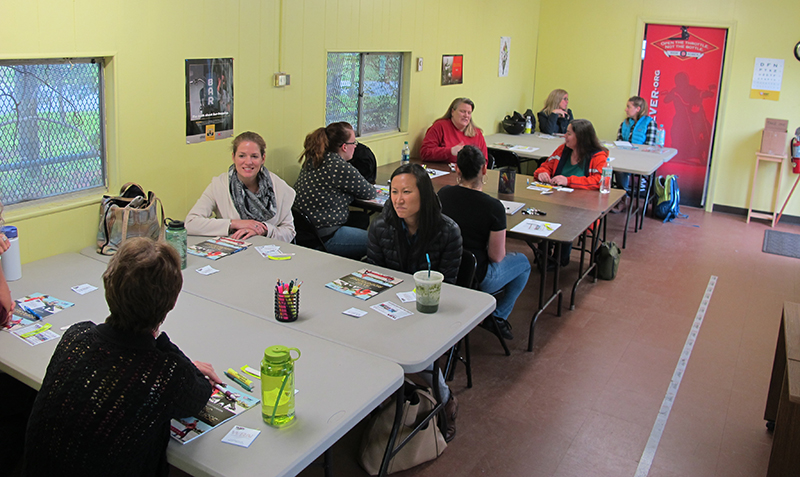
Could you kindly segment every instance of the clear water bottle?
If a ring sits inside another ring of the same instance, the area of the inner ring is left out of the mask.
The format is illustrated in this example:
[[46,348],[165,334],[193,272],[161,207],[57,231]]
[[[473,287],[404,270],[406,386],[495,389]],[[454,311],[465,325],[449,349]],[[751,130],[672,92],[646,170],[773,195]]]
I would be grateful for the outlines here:
[[532,132],[532,123],[531,118],[530,116],[526,116],[525,127],[525,134],[531,134]]
[[0,257],[0,263],[2,267],[3,273],[7,281],[14,281],[20,279],[22,276],[21,259],[17,227],[13,226],[5,226],[1,229],[6,236],[9,243],[9,247]]
[[[295,418],[294,363],[300,356],[300,351],[296,348],[290,348],[283,346],[277,345],[266,348],[261,366],[262,418],[269,426],[280,427],[287,425]],[[297,358],[292,358],[291,351],[297,351]]]
[[665,145],[665,132],[664,125],[660,123],[657,129],[656,140],[656,145],[663,148]]
[[174,248],[178,251],[181,259],[181,268],[182,270],[186,269],[187,263],[187,232],[184,226],[184,222],[167,218],[166,220],[167,228],[165,232],[166,241]]
[[401,165],[405,165],[410,163],[410,151],[409,146],[407,141],[405,141],[404,144],[401,155]]
[[612,169],[611,165],[607,162],[605,166],[603,167],[602,172],[602,176],[600,184],[600,193],[605,194],[610,193],[611,187]]

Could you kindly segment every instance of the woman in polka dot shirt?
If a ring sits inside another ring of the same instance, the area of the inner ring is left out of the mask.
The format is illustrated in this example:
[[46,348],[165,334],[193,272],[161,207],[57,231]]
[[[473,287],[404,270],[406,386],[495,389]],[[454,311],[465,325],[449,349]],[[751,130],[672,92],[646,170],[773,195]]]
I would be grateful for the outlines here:
[[376,195],[375,188],[348,162],[352,159],[357,143],[352,126],[346,122],[337,122],[311,132],[305,139],[304,150],[300,158],[302,166],[298,179],[294,187],[296,194],[295,204],[307,213],[330,253],[359,260],[366,254],[369,217],[364,213],[349,211],[349,205],[355,199],[373,199]]

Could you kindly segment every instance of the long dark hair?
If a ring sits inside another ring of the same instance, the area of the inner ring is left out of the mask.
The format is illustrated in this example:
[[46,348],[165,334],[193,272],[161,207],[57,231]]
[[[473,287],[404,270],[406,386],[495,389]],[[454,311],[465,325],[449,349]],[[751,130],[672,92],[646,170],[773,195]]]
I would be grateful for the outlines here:
[[597,136],[594,128],[591,122],[585,119],[574,119],[570,124],[576,137],[576,152],[580,154],[581,161],[587,160],[598,151],[608,151],[601,144]]
[[330,123],[327,127],[320,127],[306,136],[304,144],[304,150],[299,159],[303,166],[311,159],[313,168],[317,168],[322,164],[325,152],[338,152],[339,148],[349,140],[349,132],[353,130],[352,126],[346,122]]
[[[441,204],[436,194],[431,180],[426,171],[419,164],[407,164],[401,166],[394,171],[391,177],[392,181],[397,175],[410,174],[415,177],[420,196],[420,208],[417,223],[417,247],[411,251],[411,258],[416,261],[436,234],[440,231],[443,221],[441,210]],[[385,218],[399,233],[402,229],[401,220],[397,215],[391,199],[386,201],[384,209]],[[398,244],[404,244],[406,240],[398,240]],[[401,252],[405,246],[401,245]]]

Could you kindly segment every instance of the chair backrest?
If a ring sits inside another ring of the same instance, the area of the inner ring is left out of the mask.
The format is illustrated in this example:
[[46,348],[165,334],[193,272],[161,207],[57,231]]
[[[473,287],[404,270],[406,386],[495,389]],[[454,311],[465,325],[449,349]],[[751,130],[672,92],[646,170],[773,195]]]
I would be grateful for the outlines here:
[[493,168],[509,167],[513,167],[517,169],[517,172],[521,174],[521,168],[519,156],[515,152],[504,149],[489,148],[488,151],[494,160]]
[[374,154],[369,147],[359,142],[356,147],[352,159],[348,162],[355,167],[371,184],[375,184],[377,163],[376,158]]
[[457,276],[456,285],[466,288],[475,289],[477,285],[476,281],[477,259],[473,253],[466,249],[462,249],[462,255],[461,262]]
[[301,246],[313,249],[327,252],[325,245],[311,221],[306,212],[297,206],[293,204],[292,212],[296,234],[295,239],[295,243]]

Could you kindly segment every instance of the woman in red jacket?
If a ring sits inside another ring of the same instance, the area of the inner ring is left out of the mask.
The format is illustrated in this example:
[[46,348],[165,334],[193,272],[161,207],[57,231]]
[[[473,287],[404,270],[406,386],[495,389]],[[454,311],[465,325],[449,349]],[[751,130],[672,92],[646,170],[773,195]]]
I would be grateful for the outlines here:
[[422,161],[456,163],[457,155],[464,145],[473,145],[483,152],[484,157],[488,157],[487,147],[481,130],[472,122],[472,113],[475,107],[473,102],[467,98],[456,98],[451,104],[443,117],[435,121],[426,133],[421,146],[420,153]]
[[[601,145],[594,128],[590,121],[583,119],[578,119],[570,122],[565,133],[565,143],[557,148],[555,152],[535,171],[534,177],[541,182],[578,189],[587,189],[598,190],[602,175],[602,170],[608,159],[608,150]],[[561,251],[560,262],[562,267],[568,265],[572,248],[571,244],[564,244]],[[543,261],[537,256],[537,263],[542,267]],[[555,268],[555,261],[549,263],[549,268]]]
[[579,189],[589,189],[598,190],[603,168],[608,160],[608,150],[601,145],[594,128],[590,121],[583,119],[572,120],[568,126],[565,135],[565,143],[557,148],[555,152],[535,171],[534,175],[540,182]]

